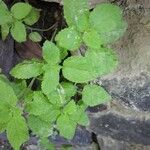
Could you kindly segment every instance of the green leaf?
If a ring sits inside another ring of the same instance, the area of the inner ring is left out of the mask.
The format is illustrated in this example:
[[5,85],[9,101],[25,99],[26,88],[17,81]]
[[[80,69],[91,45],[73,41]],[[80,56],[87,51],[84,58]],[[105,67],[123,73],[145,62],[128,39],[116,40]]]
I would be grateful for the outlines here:
[[62,82],[61,85],[63,87],[66,97],[66,99],[69,99],[76,94],[77,88],[76,86],[69,82]]
[[[77,122],[79,125],[82,125],[82,126],[88,126],[89,124],[90,123],[89,118],[85,111],[80,111],[78,112],[79,118]],[[79,113],[80,112],[80,113]],[[79,114],[80,114],[80,115]]]
[[63,48],[61,48],[60,51],[60,56],[61,60],[65,59],[65,58],[68,54],[67,50]]
[[[25,80],[21,81],[11,82],[11,86],[13,89],[15,93],[19,100],[20,97],[19,97],[22,92],[26,90],[27,90],[27,85]],[[26,92],[25,91],[25,93],[26,93]]]
[[51,92],[56,90],[59,83],[59,78],[60,66],[47,66],[47,71],[45,71],[43,78],[42,84],[41,86],[43,93],[47,95],[51,93]]
[[2,40],[5,40],[7,37],[9,33],[10,27],[8,24],[3,24],[5,25],[1,25],[1,32]]
[[47,63],[54,64],[56,64],[60,62],[60,52],[57,46],[53,43],[49,41],[45,41],[43,47],[42,46],[43,53],[43,57]]
[[28,128],[25,120],[24,117],[22,117],[20,110],[16,109],[14,112],[13,116],[10,120],[7,126],[7,137],[10,143],[14,149],[15,150],[19,150],[21,145],[28,140],[29,136],[28,132]]
[[80,46],[81,42],[81,38],[79,33],[72,27],[68,28],[66,28],[62,30],[57,34],[55,39],[58,45],[63,48],[67,49],[71,51],[77,50]]
[[40,138],[39,143],[39,147],[43,150],[56,150],[55,145],[54,144],[50,142],[48,138]]
[[92,64],[88,66],[90,66],[94,69],[92,69],[93,71],[93,75],[95,75],[95,78],[99,77],[105,74],[111,73],[113,70],[117,68],[118,64],[118,59],[116,53],[111,49],[106,48],[102,48],[98,50],[89,49],[86,53],[86,58],[89,63],[90,63]]
[[81,104],[83,105],[76,105],[77,107],[77,111],[74,111],[74,113],[70,114],[69,117],[72,121],[74,121],[78,124],[84,126],[88,126],[89,124],[89,119],[85,110],[87,107],[87,105],[85,109],[85,105]]
[[0,20],[0,25],[4,25],[8,23],[12,22],[12,17],[5,3],[1,0],[0,1],[0,17],[1,15]]
[[82,83],[87,82],[91,80],[95,79],[95,74],[93,74],[93,69],[91,67],[91,62],[88,62],[86,58],[85,57],[77,56],[74,56],[70,57],[64,61],[63,66],[63,71],[62,69],[64,77],[70,81],[78,83]]
[[123,21],[122,16],[122,10],[117,6],[110,4],[106,3],[103,4],[97,5],[94,10],[90,13],[90,21],[91,27],[98,31],[100,34],[102,41],[104,44],[111,43],[115,41],[120,37],[122,36],[126,29],[126,23]]
[[51,124],[55,122],[60,114],[61,113],[59,109],[57,108],[54,107],[56,106],[52,106],[52,108],[51,108],[44,114],[39,115],[39,118],[45,121],[46,122],[50,123]]
[[11,7],[11,11],[13,15],[16,19],[20,20],[24,18],[29,14],[32,9],[32,6],[27,3],[25,3],[19,2],[15,4]]
[[25,17],[23,21],[26,22],[24,23],[31,26],[32,25],[36,23],[39,19],[40,15],[40,11],[38,9],[34,8],[32,8],[32,9],[28,15],[27,17],[26,15],[26,19]]
[[0,96],[0,105],[3,106],[3,104],[8,104],[14,106],[15,106],[17,102],[17,98],[11,86],[6,82],[4,81],[6,80],[1,80],[0,78],[0,91],[1,89]]
[[[22,42],[26,41],[26,29],[24,24],[20,21],[18,21],[16,20],[13,24],[11,28],[11,34],[13,37],[17,42]],[[22,34],[17,34],[20,33]]]
[[73,100],[71,101],[64,107],[63,112],[68,114],[72,114],[77,111],[77,107],[74,101]]
[[42,39],[41,35],[37,32],[32,32],[29,34],[29,38],[34,42],[40,42]]
[[88,15],[89,11],[87,10],[89,10],[88,5],[88,0],[70,0],[72,1],[68,0],[65,0],[63,1],[64,5],[64,15],[69,26],[73,26],[76,25],[77,29],[82,32],[83,31],[87,29],[88,25]]
[[7,124],[3,123],[0,122],[0,134],[4,132],[6,130]]
[[86,85],[83,90],[82,95],[82,99],[85,104],[91,106],[95,106],[100,104],[105,103],[110,100],[111,100],[111,96],[101,87],[96,85]]
[[63,106],[64,103],[66,103],[65,95],[64,90],[62,90],[58,88],[56,88],[58,89],[54,91],[47,95],[48,98],[50,103],[51,103],[55,106],[59,107]]
[[50,111],[52,110],[52,105],[48,102],[47,98],[43,95],[41,91],[36,91],[35,93],[34,91],[33,100],[33,101],[27,105],[26,110],[29,114],[38,115],[45,114]]
[[11,113],[11,109],[9,105],[7,104],[2,104],[4,105],[0,105],[0,123],[2,124],[6,124],[11,118],[12,114]]
[[57,123],[57,129],[59,130],[60,134],[60,136],[62,136],[67,139],[72,139],[74,136],[76,129],[76,125],[78,125],[74,122],[73,122],[70,120],[68,115],[65,115],[63,114],[58,118]]
[[102,44],[102,42],[99,34],[96,30],[92,30],[92,29],[88,31],[86,31],[83,35],[83,40],[86,45],[91,48],[96,49],[100,49]]
[[28,79],[34,77],[36,77],[43,73],[43,68],[42,70],[43,65],[42,63],[35,61],[23,61],[23,62],[17,65],[11,70],[10,74],[16,78],[21,79]]
[[49,123],[42,120],[38,117],[33,115],[29,115],[27,119],[29,128],[33,131],[32,132],[40,137],[47,137],[51,135],[52,133],[52,127]]

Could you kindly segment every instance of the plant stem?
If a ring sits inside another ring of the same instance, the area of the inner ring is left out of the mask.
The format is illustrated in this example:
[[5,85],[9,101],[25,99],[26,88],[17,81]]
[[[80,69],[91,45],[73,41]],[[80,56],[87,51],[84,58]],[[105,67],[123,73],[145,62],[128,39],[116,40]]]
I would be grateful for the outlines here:
[[39,31],[44,32],[48,31],[54,28],[57,24],[57,21],[56,23],[49,27],[50,28],[44,29],[34,28],[26,25],[27,28],[31,30]]

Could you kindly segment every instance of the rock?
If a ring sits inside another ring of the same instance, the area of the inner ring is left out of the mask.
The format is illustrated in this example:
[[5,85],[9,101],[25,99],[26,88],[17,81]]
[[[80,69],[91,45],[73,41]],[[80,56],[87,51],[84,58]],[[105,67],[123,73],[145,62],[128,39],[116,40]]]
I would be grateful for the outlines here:
[[50,137],[50,140],[57,145],[65,145],[80,146],[87,146],[91,144],[92,142],[92,134],[88,131],[84,128],[86,127],[78,127],[75,134],[74,138],[71,140],[67,140],[62,137],[58,136],[54,136]]
[[125,108],[118,103],[115,103],[115,101],[111,103],[110,108],[105,111],[97,113],[90,113],[90,130],[91,130],[96,134],[99,136],[109,136],[115,139],[132,143],[147,145],[150,145],[150,129],[149,131],[150,125],[150,117],[149,113],[145,112],[141,113],[137,111],[132,110],[134,109]]
[[111,137],[98,136],[98,139],[97,137],[101,150],[149,150],[150,148],[150,146],[144,146],[139,144],[135,144],[122,141],[120,141],[110,138]]
[[14,53],[14,41],[10,36],[4,41],[0,40],[0,68],[2,69],[2,73],[3,73],[7,76],[9,76],[9,72],[13,65]]

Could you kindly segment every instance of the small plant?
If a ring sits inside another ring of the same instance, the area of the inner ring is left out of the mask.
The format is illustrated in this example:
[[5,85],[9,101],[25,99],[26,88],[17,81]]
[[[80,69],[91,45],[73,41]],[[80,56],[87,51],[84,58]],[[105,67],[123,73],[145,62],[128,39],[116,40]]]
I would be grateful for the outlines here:
[[[14,67],[10,73],[14,78],[21,82],[10,83],[2,74],[0,77],[0,90],[1,88],[0,97],[0,132],[6,131],[8,139],[14,149],[18,150],[22,143],[28,140],[29,136],[28,129],[29,129],[40,138],[40,145],[43,145],[47,149],[52,150],[52,145],[48,142],[48,137],[54,134],[58,134],[67,139],[73,139],[77,125],[85,126],[89,125],[89,119],[86,113],[86,108],[89,106],[93,107],[111,100],[111,96],[101,87],[90,82],[95,79],[114,70],[116,68],[118,63],[116,53],[111,49],[107,48],[107,45],[116,41],[121,36],[122,36],[126,29],[126,24],[122,17],[122,12],[120,8],[114,5],[107,3],[101,4],[96,6],[95,9],[90,12],[88,6],[88,0],[64,0],[64,14],[68,27],[58,33],[55,38],[56,44],[50,41],[45,41],[42,48],[43,60],[26,60]],[[78,51],[81,45],[85,45],[87,50],[84,55],[75,55],[69,56],[68,51],[74,54],[73,51]],[[33,90],[32,86],[35,80],[40,84]],[[19,18],[23,19],[26,15],[24,15]],[[27,87],[27,81],[31,81]],[[82,98],[76,99],[77,95]]]
[[[37,9],[33,7],[29,4],[27,3],[19,2],[13,5],[10,10],[7,7],[5,3],[1,0],[0,1],[0,18],[1,36],[4,41],[9,33],[10,32],[13,38],[18,42],[22,42],[26,41],[27,34],[26,31],[26,26],[28,25],[30,26],[36,23],[38,20],[40,16],[40,11]],[[31,32],[29,37],[34,41],[36,42],[34,36],[39,37],[40,35],[36,32]],[[40,38],[38,38],[37,43],[39,39]]]

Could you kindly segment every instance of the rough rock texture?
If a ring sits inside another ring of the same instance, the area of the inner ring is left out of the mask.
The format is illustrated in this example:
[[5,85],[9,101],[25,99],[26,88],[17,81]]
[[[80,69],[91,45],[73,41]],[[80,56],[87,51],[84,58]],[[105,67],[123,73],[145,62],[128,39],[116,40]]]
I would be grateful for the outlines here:
[[139,144],[135,145],[135,144],[122,141],[120,141],[113,139],[109,137],[98,136],[99,146],[100,144],[101,150],[149,150],[150,148],[150,146],[144,146]]

